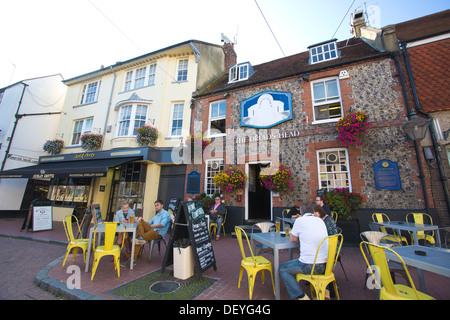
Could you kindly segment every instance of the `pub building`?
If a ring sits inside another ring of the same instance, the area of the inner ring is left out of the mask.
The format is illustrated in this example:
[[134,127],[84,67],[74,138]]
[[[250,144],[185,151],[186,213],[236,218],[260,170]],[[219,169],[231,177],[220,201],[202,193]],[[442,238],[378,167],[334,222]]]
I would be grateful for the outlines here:
[[[383,212],[395,220],[404,220],[408,212],[426,212],[432,215],[435,225],[439,223],[427,180],[419,178],[421,170],[428,177],[427,167],[419,168],[419,161],[423,161],[423,153],[415,151],[413,141],[406,136],[403,126],[407,123],[409,111],[405,102],[405,92],[402,88],[402,80],[405,76],[396,35],[388,30],[375,30],[371,41],[358,35],[344,41],[330,40],[309,46],[307,51],[262,64],[252,66],[250,62],[236,63],[222,77],[202,91],[197,91],[193,98],[191,134],[198,137],[201,133],[210,144],[204,149],[202,157],[193,157],[187,167],[185,199],[197,196],[203,192],[208,195],[221,194],[227,209],[225,228],[227,233],[233,233],[235,225],[250,224],[259,221],[273,221],[282,215],[282,211],[292,207],[296,201],[313,202],[318,193],[340,188],[362,195],[362,202],[358,210],[352,212],[350,221],[340,217],[338,223],[347,241],[359,242],[359,232],[368,229],[368,222],[372,220],[372,213]],[[371,128],[362,135],[360,144],[347,144],[339,138],[336,129],[337,122],[348,113],[365,113]],[[293,191],[275,193],[268,190],[261,184],[260,173],[267,165],[291,167]],[[220,190],[213,182],[214,175],[232,164],[245,172],[248,180],[244,188],[232,191]],[[381,43],[383,50],[374,46]],[[190,183],[197,186],[191,189]]]

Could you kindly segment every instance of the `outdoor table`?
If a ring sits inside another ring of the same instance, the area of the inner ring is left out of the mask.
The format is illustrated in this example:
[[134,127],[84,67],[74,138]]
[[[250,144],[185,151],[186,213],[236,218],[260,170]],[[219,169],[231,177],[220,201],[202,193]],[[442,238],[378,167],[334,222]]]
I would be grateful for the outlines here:
[[[130,269],[133,269],[134,258],[135,244],[137,225],[137,221],[135,221],[132,226],[128,223],[124,223],[126,227],[126,232],[131,232],[133,233],[132,240],[132,248],[130,265]],[[90,228],[89,241],[87,256],[85,269],[85,273],[89,271],[89,263],[92,246],[93,235],[95,226],[94,226]],[[97,233],[104,233],[105,231],[105,226],[106,225],[102,224],[95,229]],[[120,222],[117,226],[116,232],[125,232],[125,229],[121,223]]]
[[[409,246],[403,246],[390,248],[400,255],[406,264],[410,266],[416,267],[418,271],[420,291],[425,292],[426,294],[423,270],[429,271],[435,273],[448,277],[450,277],[450,252],[444,249],[433,247],[428,247],[416,245]],[[400,262],[397,256],[387,250],[386,251],[386,255],[388,259],[395,261]],[[417,251],[423,252],[427,255],[421,255],[414,253]]]
[[292,255],[291,248],[299,248],[299,243],[290,242],[290,238],[283,235],[279,233],[273,232],[268,232],[266,233],[253,233],[251,236],[251,242],[252,250],[255,251],[255,241],[259,242],[273,249],[274,253],[274,260],[273,269],[275,285],[275,290],[276,294],[275,296],[276,300],[280,300],[280,279],[278,269],[279,271],[279,250],[285,249],[289,249],[289,259],[292,260]]
[[409,231],[413,233],[414,239],[414,243],[418,245],[418,239],[417,232],[420,231],[437,231],[435,232],[437,239],[437,243],[441,243],[440,237],[438,229],[439,229],[439,226],[435,225],[423,224],[419,224],[411,222],[397,221],[392,221],[388,222],[377,222],[378,225],[398,230],[400,235],[400,230]]

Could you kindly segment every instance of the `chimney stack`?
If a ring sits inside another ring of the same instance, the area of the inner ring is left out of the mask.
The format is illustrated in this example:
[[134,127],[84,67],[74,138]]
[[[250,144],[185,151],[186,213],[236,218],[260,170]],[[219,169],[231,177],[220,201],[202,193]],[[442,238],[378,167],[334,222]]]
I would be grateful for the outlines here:
[[354,37],[360,37],[361,35],[361,28],[366,26],[366,22],[364,16],[364,12],[363,10],[359,10],[354,12],[351,14],[351,23],[352,33]]
[[221,37],[221,41],[225,43],[223,45],[223,49],[225,56],[224,66],[225,68],[225,72],[228,72],[229,68],[232,66],[237,64],[237,56],[235,51],[234,50],[234,43],[232,43],[222,32]]

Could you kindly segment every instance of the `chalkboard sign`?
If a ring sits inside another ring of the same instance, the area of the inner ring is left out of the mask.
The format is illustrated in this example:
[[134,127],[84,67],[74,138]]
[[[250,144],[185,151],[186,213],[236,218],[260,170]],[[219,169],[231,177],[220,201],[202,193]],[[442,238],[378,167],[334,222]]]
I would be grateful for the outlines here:
[[383,159],[373,164],[374,173],[376,188],[378,190],[402,190],[402,186],[398,167],[398,163],[385,159]]
[[92,204],[90,205],[91,209],[92,216],[94,219],[94,225],[98,224],[98,223],[102,222],[102,218],[100,206],[99,204]]
[[166,266],[173,263],[173,244],[174,242],[183,238],[189,237],[190,242],[193,253],[195,271],[200,274],[212,266],[216,271],[216,263],[211,241],[209,235],[207,221],[202,207],[200,203],[189,201],[179,205],[175,221],[162,267],[163,272]]

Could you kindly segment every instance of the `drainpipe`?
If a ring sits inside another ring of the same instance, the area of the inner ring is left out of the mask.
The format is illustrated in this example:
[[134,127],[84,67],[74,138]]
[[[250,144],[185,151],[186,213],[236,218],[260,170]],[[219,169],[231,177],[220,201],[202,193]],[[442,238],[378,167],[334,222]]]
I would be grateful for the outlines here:
[[[395,62],[399,75],[406,107],[408,115],[409,120],[413,112],[411,107],[408,102],[407,90],[405,84],[405,79],[404,79],[397,52],[392,52],[392,56]],[[421,181],[422,190],[424,197],[426,212],[429,213],[429,206],[428,199],[426,191],[425,182],[425,177],[423,172],[423,168],[421,162],[418,143],[417,141],[413,141],[415,150],[416,156],[419,172],[419,177]]]
[[2,163],[0,171],[4,171],[3,170],[5,166],[6,162],[11,146],[14,135],[17,125],[18,121],[22,116],[23,115],[19,115],[19,110],[22,102],[26,87],[28,87],[28,85],[22,82],[20,83],[24,85],[23,89],[19,102],[17,110],[15,116],[15,121],[11,135],[8,146],[5,152],[5,156]]
[[[441,182],[444,193],[446,204],[450,215],[450,203],[448,189],[447,178],[444,171],[437,142],[435,129],[433,124],[431,121],[429,127],[433,147],[436,159],[438,166],[440,177]],[[407,49],[407,45],[405,42],[401,42],[401,44],[409,78],[410,84],[411,82],[412,91],[417,111],[421,114],[426,116],[429,119],[433,119],[430,115],[422,110],[418,97],[417,91],[415,85],[411,67],[410,64],[409,57]]]
[[103,129],[103,137],[101,145],[100,150],[103,150],[103,146],[105,139],[106,129],[108,121],[110,111],[111,107],[112,100],[115,84],[116,78],[116,74],[112,66],[110,66],[110,68],[114,75],[113,82],[112,86],[109,100],[108,105],[107,112]]

